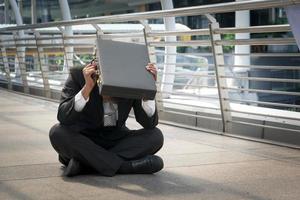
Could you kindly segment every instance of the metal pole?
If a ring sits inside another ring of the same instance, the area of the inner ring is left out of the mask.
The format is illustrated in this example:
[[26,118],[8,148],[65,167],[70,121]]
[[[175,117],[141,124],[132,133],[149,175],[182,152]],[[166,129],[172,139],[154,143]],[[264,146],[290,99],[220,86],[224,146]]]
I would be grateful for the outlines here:
[[12,84],[10,75],[10,71],[8,61],[6,50],[6,48],[4,47],[1,48],[2,59],[6,75],[6,76],[8,83],[8,89],[11,90],[12,90]]
[[[9,2],[13,11],[13,12],[15,16],[16,23],[18,26],[23,25],[23,21],[21,15],[20,10],[15,0],[9,0]],[[15,68],[16,76],[21,74],[19,74],[21,70],[20,71],[20,67],[15,65]],[[24,37],[24,32],[25,31],[21,30],[19,32],[18,30],[19,37],[22,38]],[[19,51],[18,49],[17,52]],[[16,48],[17,50],[17,47]]]
[[[250,45],[235,45],[235,54],[249,54],[249,56],[241,56],[235,55],[234,58],[234,64],[237,65],[250,65]],[[243,11],[236,11],[235,14],[235,27],[238,28],[246,28],[250,27],[250,12],[249,10],[245,10]],[[247,88],[249,88],[249,81],[241,80],[229,80],[229,85],[232,86],[237,86]],[[237,73],[238,74],[248,75],[249,68],[235,68],[234,69],[230,68],[232,74],[234,77]],[[244,39],[250,39],[250,33],[246,32],[247,33],[236,33],[235,36],[235,40]],[[240,98],[245,98],[249,95],[248,92],[244,92],[246,93],[238,94],[242,97]],[[246,0],[235,0],[238,2],[244,1]]]
[[[65,62],[63,71],[65,72],[68,71],[69,68],[73,67],[73,60],[72,62],[74,51],[74,47],[67,46],[64,46],[65,50],[65,54],[64,58]],[[60,10],[61,10],[62,18],[65,22],[66,21],[72,20],[71,14],[68,2],[67,0],[59,0]],[[63,34],[63,35],[67,37],[69,36],[73,36],[73,33],[72,26],[65,26],[65,28]],[[70,42],[72,43],[74,41],[71,39],[66,39],[67,43]],[[65,40],[64,36],[63,39],[64,40]],[[65,45],[65,42],[64,43]]]
[[36,0],[31,0],[31,22],[32,24],[36,24],[37,23],[37,19],[36,4]]
[[[29,93],[29,88],[27,78],[25,59],[26,54],[25,53],[25,47],[18,47],[19,44],[22,45],[24,44],[24,40],[23,42],[22,40],[18,42],[18,40],[17,42],[18,36],[16,32],[13,33],[14,37],[14,40],[16,48],[16,57],[18,62],[14,62],[16,63],[15,64],[15,68],[16,68],[16,64],[18,63],[18,69],[20,70],[20,74],[22,81],[24,92],[25,93]],[[19,34],[19,38],[21,36],[22,34]],[[17,77],[17,72],[16,75]]]
[[39,32],[35,31],[34,32],[36,45],[37,49],[38,59],[39,64],[42,78],[43,79],[44,93],[46,98],[51,98],[51,94],[49,82],[48,77],[49,70],[45,63],[45,59],[44,52],[43,48],[39,46],[40,41],[38,40],[40,37],[40,36]]
[[[173,46],[166,46],[165,48],[165,52],[166,54],[164,58],[164,62],[167,63],[176,63],[176,57],[177,47]],[[176,29],[175,17],[165,17],[164,20],[165,27],[166,31],[175,31]],[[172,0],[161,0],[162,11],[163,10],[169,10],[174,9],[173,3]],[[163,75],[162,78],[162,82],[166,82],[173,83],[175,79],[175,75]],[[164,69],[163,69],[165,73],[171,73],[175,72],[176,66],[174,65],[164,65]],[[172,92],[173,88],[173,85],[169,84],[171,85],[162,84],[161,87],[161,91],[170,92]],[[176,36],[169,36],[165,37],[165,42],[176,42]],[[165,98],[169,98],[170,95],[166,93],[162,96]],[[169,54],[176,54],[174,55],[167,55]]]
[[[17,53],[16,54],[18,62],[18,67],[17,69],[15,64],[16,76],[19,69],[22,80],[23,85],[25,94],[26,93],[29,93],[29,89],[28,85],[26,72],[25,57],[25,47],[17,47],[19,42],[20,45],[24,44],[24,41],[20,41],[18,42],[16,41],[17,37],[16,32],[14,32],[14,37],[16,48]],[[18,26],[23,25],[23,22],[22,17],[20,13],[20,10],[15,0],[9,0],[11,6],[13,10],[15,16],[16,22]],[[18,35],[20,39],[24,38],[24,30],[19,30],[18,33]]]
[[6,24],[10,24],[9,15],[9,4],[8,0],[4,0],[4,23]]
[[288,19],[289,22],[295,38],[296,39],[299,50],[300,50],[300,31],[299,27],[300,23],[299,18],[300,14],[299,9],[300,11],[300,5],[292,5],[294,6],[290,6],[286,7],[286,11]]
[[215,35],[214,30],[219,28],[219,22],[218,24],[215,20],[211,20],[211,23],[209,24],[210,36],[211,43],[213,55],[215,66],[215,71],[217,84],[219,99],[221,113],[223,128],[223,133],[230,133],[232,128],[231,129],[231,124],[227,122],[233,121],[232,120],[229,101],[225,100],[229,98],[228,91],[224,89],[223,88],[227,86],[226,80],[225,80],[219,77],[221,76],[225,76],[225,70],[223,67],[219,67],[223,65],[224,65],[224,59],[222,46],[218,45],[216,45],[214,41],[222,39],[220,34],[216,34]]

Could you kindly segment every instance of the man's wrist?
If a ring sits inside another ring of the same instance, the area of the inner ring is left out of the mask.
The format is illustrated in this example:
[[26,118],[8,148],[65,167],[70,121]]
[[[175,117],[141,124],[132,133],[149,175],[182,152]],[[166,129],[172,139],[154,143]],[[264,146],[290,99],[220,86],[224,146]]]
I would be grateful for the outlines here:
[[81,92],[83,97],[84,97],[85,101],[86,100],[88,99],[93,88],[88,86],[89,85],[84,85],[84,86]]

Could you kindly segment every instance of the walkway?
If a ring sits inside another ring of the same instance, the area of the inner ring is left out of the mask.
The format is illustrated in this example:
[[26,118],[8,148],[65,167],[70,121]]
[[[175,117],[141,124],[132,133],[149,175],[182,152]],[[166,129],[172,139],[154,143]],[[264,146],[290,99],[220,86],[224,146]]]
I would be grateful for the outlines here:
[[[300,200],[300,151],[286,148],[269,145],[179,128],[160,124],[159,128],[163,130],[165,137],[165,145],[160,154],[165,159],[165,169],[160,173],[153,175],[120,175],[110,178],[92,175],[80,176],[73,178],[67,178],[61,177],[61,166],[58,162],[56,154],[49,144],[48,131],[52,124],[56,123],[56,117],[57,103],[50,102],[35,98],[8,92],[0,89],[0,199],[101,199],[105,200],[124,199],[132,200],[139,199],[177,199],[234,200],[238,199],[269,200]],[[134,120],[130,119],[128,125],[132,128],[139,128]]]

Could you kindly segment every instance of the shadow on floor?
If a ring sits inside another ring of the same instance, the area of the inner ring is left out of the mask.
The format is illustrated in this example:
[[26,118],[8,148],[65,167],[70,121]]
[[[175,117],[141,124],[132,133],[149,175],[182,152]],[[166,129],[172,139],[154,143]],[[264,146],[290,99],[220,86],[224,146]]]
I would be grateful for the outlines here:
[[[114,177],[106,177],[91,175],[80,176],[72,178],[63,177],[63,180],[70,183],[78,183],[100,188],[109,188],[142,197],[148,197],[156,198],[178,196],[189,196],[189,200],[193,195],[195,199],[207,196],[214,196],[223,199],[227,199],[224,197],[235,197],[235,199],[269,200],[269,199],[253,194],[249,194],[249,192],[238,190],[223,184],[189,176],[184,174],[179,174],[167,171],[167,169],[159,173],[152,175],[117,175]],[[188,175],[188,168],[187,173]]]

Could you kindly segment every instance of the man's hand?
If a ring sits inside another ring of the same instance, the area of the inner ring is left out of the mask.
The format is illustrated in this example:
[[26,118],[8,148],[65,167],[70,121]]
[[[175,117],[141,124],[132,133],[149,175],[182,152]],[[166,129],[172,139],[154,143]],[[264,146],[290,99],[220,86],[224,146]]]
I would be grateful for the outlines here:
[[85,84],[82,91],[82,94],[85,99],[88,99],[90,94],[90,93],[94,87],[96,82],[92,77],[92,74],[96,73],[96,63],[94,62],[85,66],[82,71],[84,76],[85,82]]
[[156,66],[152,63],[148,63],[148,65],[146,67],[147,71],[149,71],[152,75],[155,81],[157,80],[157,71]]

